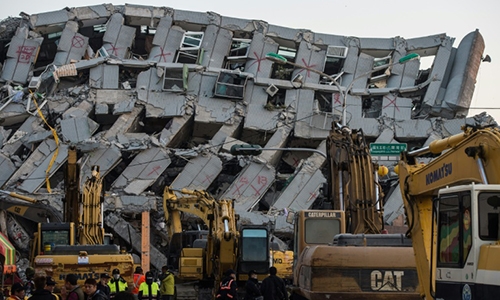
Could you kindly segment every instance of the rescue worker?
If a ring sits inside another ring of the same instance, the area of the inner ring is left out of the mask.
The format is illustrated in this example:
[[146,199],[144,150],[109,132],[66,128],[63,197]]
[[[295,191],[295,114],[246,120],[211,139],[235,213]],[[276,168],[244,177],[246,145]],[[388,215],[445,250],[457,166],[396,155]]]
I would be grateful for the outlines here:
[[108,282],[109,282],[111,277],[110,277],[108,273],[102,273],[100,276],[100,280],[97,284],[97,289],[101,291],[102,293],[106,295],[109,300],[110,297],[110,287],[108,286]]
[[254,300],[258,297],[262,298],[257,277],[257,273],[255,270],[251,270],[248,274],[248,279],[245,285],[246,294],[244,299],[247,300]]
[[163,266],[162,269],[162,273],[159,278],[160,280],[160,290],[161,300],[173,300],[175,291],[175,278],[171,266]]
[[269,268],[269,273],[270,275],[263,280],[261,286],[261,293],[265,300],[288,300],[288,295],[286,289],[285,283],[281,278],[277,276],[277,270],[274,266]]
[[67,274],[65,278],[65,286],[67,293],[67,295],[66,300],[84,300],[85,296],[83,291],[77,282],[78,278],[76,274]]
[[22,284],[17,282],[18,283],[14,283],[11,288],[11,295],[6,299],[9,300],[24,300],[26,299],[25,294],[26,287]]
[[235,280],[236,280],[236,273],[233,269],[229,269],[225,272],[225,276],[221,282],[220,285],[219,289],[217,293],[216,298],[220,300],[236,300],[237,298],[237,284]]
[[113,277],[108,283],[109,288],[110,286],[110,299],[112,299],[115,297],[116,293],[123,291],[128,291],[128,284],[125,279],[123,279],[120,275],[120,270],[116,268],[112,272],[112,277]]
[[35,272],[34,268],[30,267],[28,267],[25,271],[26,281],[25,285],[26,291],[26,297],[30,297],[32,293],[35,289],[34,282]]
[[89,278],[85,281],[84,286],[84,291],[86,295],[86,300],[108,300],[108,297],[103,293],[99,290],[97,288],[97,284],[96,280],[92,278]]
[[138,266],[135,270],[133,280],[133,284],[132,295],[133,293],[136,297],[138,294],[140,285],[144,282],[145,282],[145,278],[144,273],[142,267]]
[[141,300],[159,300],[160,294],[160,288],[158,284],[154,279],[152,272],[146,272],[146,278],[145,282],[143,282],[139,288],[138,299]]
[[35,300],[56,300],[56,298],[49,290],[45,289],[47,280],[45,276],[38,276],[33,279],[35,288],[32,292],[32,296],[28,299]]
[[52,293],[56,298],[56,300],[61,300],[61,296],[57,294],[54,293],[55,285],[56,287],[56,282],[51,276],[47,276],[46,278],[46,282],[45,289]]

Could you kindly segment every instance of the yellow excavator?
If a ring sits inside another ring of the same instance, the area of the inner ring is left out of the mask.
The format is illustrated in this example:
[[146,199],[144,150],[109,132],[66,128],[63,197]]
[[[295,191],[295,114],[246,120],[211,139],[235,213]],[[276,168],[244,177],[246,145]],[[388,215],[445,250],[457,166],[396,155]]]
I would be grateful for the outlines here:
[[295,254],[292,293],[293,300],[356,299],[420,299],[418,282],[413,250],[410,241],[400,234],[380,234],[383,229],[383,217],[382,192],[377,178],[378,166],[372,162],[368,145],[361,130],[352,130],[334,123],[327,139],[327,162],[329,170],[328,187],[328,198],[332,209],[298,211],[294,217],[294,250]]
[[98,166],[92,166],[92,176],[86,179],[82,190],[80,193],[80,170],[77,160],[77,151],[75,147],[70,147],[68,151],[68,159],[65,178],[64,222],[39,223],[32,250],[32,263],[36,274],[51,276],[59,283],[59,287],[63,286],[65,276],[70,273],[76,274],[81,281],[90,278],[94,278],[98,280],[101,273],[110,273],[115,267],[121,271],[121,277],[132,283],[134,263],[132,255],[123,251],[116,245],[107,243],[103,225],[102,194],[102,179],[100,175]]
[[[500,131],[495,123],[487,122],[487,116],[483,114],[475,117],[463,127],[462,133],[443,139],[434,141],[426,147],[416,150],[402,153],[400,161],[397,166],[409,229],[415,253],[419,281],[422,288],[422,296],[426,299],[498,299],[500,292],[500,145]],[[435,156],[429,163],[429,156]]]
[[[186,284],[177,285],[178,298],[190,298],[203,299],[208,298],[215,293],[225,271],[229,269],[235,270],[240,274],[246,274],[251,270],[255,270],[261,274],[267,274],[269,267],[269,236],[267,227],[259,226],[246,226],[239,228],[237,223],[239,216],[235,214],[233,200],[216,200],[206,191],[182,189],[176,190],[167,186],[164,190],[164,212],[168,231],[169,245],[178,245],[175,249],[170,248],[170,260],[178,256],[178,272],[177,277]],[[193,215],[200,219],[206,227],[207,231],[200,231],[190,246],[178,241],[186,236],[182,226],[181,213],[185,213]]]

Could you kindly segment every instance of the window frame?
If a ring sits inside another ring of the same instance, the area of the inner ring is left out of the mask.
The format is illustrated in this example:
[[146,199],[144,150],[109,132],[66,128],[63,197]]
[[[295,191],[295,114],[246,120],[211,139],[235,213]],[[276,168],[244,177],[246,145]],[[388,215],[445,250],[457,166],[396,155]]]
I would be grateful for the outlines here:
[[[184,34],[178,50],[176,55],[175,62],[178,63],[192,63],[196,64],[199,62],[199,58],[201,47],[203,40],[204,36],[204,32],[194,31],[188,31],[183,33]],[[189,60],[193,60],[193,62],[180,62],[179,59],[183,57]],[[198,45],[187,41],[188,39],[194,41],[199,41]],[[200,35],[202,37],[195,37]]]
[[[244,99],[247,81],[248,81],[248,76],[242,74],[224,70],[221,70],[217,78],[214,89],[214,97],[235,99],[242,100]],[[228,76],[232,79],[240,80],[239,84],[223,81]],[[236,91],[241,90],[241,93],[233,95],[226,93],[230,88],[234,88],[231,90]],[[223,90],[223,86],[225,93],[220,93],[218,92]]]

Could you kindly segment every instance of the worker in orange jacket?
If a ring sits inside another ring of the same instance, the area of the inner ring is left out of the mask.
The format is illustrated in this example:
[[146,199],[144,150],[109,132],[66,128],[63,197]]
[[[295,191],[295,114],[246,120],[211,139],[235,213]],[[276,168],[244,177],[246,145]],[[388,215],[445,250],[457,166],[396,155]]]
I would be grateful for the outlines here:
[[135,270],[133,280],[133,284],[132,295],[133,293],[136,297],[137,296],[139,292],[139,288],[142,283],[145,282],[145,278],[144,273],[142,267],[138,266]]

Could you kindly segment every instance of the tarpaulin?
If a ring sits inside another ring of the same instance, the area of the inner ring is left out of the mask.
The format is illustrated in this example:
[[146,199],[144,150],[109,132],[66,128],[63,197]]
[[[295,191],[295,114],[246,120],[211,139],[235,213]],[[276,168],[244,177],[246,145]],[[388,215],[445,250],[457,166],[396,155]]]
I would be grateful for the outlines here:
[[3,269],[3,273],[11,273],[16,271],[16,263],[15,254],[16,250],[12,244],[10,242],[7,237],[0,232],[0,262],[2,263]]

